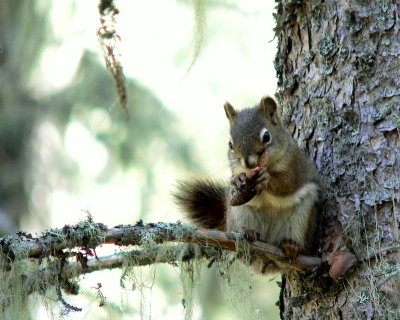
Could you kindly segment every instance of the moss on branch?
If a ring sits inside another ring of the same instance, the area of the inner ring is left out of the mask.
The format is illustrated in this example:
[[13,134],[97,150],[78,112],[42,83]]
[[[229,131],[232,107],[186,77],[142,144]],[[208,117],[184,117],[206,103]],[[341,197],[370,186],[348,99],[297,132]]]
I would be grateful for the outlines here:
[[180,223],[152,223],[144,224],[140,221],[134,225],[121,225],[110,228],[101,223],[95,223],[90,219],[71,226],[67,225],[60,229],[53,229],[46,231],[38,238],[26,233],[19,233],[17,238],[6,238],[0,239],[0,245],[4,254],[11,260],[19,253],[23,252],[28,258],[43,258],[47,256],[59,256],[66,249],[79,248],[92,256],[96,247],[102,244],[113,244],[120,246],[136,245],[140,246],[151,240],[155,245],[167,242],[184,242],[220,248],[224,250],[237,251],[241,244],[246,243],[249,247],[250,254],[281,263],[293,270],[311,270],[320,264],[321,260],[316,257],[299,256],[295,261],[289,261],[279,248],[260,241],[249,243],[243,240],[241,233],[228,233],[220,231],[200,228]]
[[[72,294],[79,294],[79,275],[107,269],[122,269],[121,284],[135,272],[135,267],[164,263],[181,266],[183,292],[187,307],[185,311],[189,316],[192,311],[193,288],[201,259],[209,259],[208,267],[217,262],[222,277],[230,291],[241,292],[242,289],[232,288],[231,273],[236,280],[241,277],[243,286],[249,281],[250,272],[243,271],[237,272],[231,270],[232,262],[237,260],[248,262],[255,256],[278,262],[289,270],[304,271],[313,269],[321,264],[321,259],[314,257],[300,256],[294,261],[289,261],[280,249],[259,241],[249,242],[244,239],[241,233],[230,233],[199,228],[181,223],[152,223],[144,224],[140,221],[134,225],[121,225],[110,228],[101,223],[94,223],[90,215],[88,219],[77,224],[47,230],[37,237],[22,231],[15,236],[0,239],[0,296],[0,314],[6,318],[14,315],[21,304],[25,304],[29,295],[36,293],[43,297],[51,297],[50,301],[58,301],[65,312],[78,311],[82,309],[72,305],[65,300],[63,293]],[[124,251],[107,256],[97,257],[96,248],[103,244],[114,244],[117,248],[122,247]],[[18,318],[26,316],[17,313]],[[228,255],[229,251],[236,254]]]

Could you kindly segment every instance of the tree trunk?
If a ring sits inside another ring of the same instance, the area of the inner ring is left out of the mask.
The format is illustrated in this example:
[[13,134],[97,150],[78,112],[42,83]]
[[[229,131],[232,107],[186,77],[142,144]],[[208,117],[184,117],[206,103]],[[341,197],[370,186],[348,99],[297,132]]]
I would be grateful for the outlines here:
[[398,1],[339,0],[333,1],[280,1],[278,5],[276,31],[279,42],[276,63],[279,90],[278,97],[283,110],[283,118],[301,147],[305,148],[316,163],[326,189],[325,221],[322,225],[323,232],[320,238],[321,254],[326,256],[338,251],[348,250],[356,255],[358,262],[342,279],[334,281],[328,278],[311,279],[295,274],[288,274],[283,278],[280,306],[282,319],[399,319],[400,284],[397,276],[389,278],[389,274],[397,274],[399,257],[396,251],[384,250],[376,256],[372,254],[378,250],[399,243],[400,159],[400,142],[399,138],[400,118],[400,6]]

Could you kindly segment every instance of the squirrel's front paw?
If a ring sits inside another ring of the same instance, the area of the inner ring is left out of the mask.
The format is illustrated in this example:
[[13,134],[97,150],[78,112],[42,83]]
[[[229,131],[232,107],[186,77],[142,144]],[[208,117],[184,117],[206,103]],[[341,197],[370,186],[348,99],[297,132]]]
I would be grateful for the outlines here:
[[256,195],[261,193],[267,186],[269,179],[269,175],[265,169],[257,167],[258,168],[248,171],[247,173],[243,172],[237,175],[233,175],[231,182],[231,195],[232,197],[230,202],[232,206],[238,206],[244,204],[248,202]]
[[254,183],[248,183],[252,180],[247,177],[246,173],[242,172],[242,173],[233,176],[231,180],[231,199],[230,204],[233,206],[238,206],[246,203],[250,201],[257,193]]
[[266,190],[269,180],[270,176],[269,175],[265,169],[261,169],[255,172],[257,173],[253,176],[251,184],[255,187],[252,187],[256,190],[257,194],[260,194],[265,188]]
[[252,243],[260,239],[260,233],[255,230],[251,229],[242,228],[242,232],[243,238]]

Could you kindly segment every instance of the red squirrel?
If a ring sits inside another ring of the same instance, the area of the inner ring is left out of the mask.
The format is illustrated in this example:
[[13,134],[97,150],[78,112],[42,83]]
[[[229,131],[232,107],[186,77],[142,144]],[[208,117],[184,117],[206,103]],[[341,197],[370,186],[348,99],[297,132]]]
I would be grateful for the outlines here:
[[[278,115],[276,102],[270,97],[264,97],[257,106],[237,111],[228,101],[224,106],[225,112],[230,124],[230,135],[228,155],[232,172],[231,183],[221,183],[205,179],[180,183],[178,191],[174,195],[178,204],[184,211],[191,222],[200,227],[229,231],[244,231],[257,236],[258,240],[280,247],[286,256],[295,259],[299,253],[310,254],[313,246],[317,217],[317,206],[321,197],[321,191],[318,172],[310,158],[302,151],[283,125]],[[251,263],[261,273],[280,270],[278,265],[266,265],[260,259]]]

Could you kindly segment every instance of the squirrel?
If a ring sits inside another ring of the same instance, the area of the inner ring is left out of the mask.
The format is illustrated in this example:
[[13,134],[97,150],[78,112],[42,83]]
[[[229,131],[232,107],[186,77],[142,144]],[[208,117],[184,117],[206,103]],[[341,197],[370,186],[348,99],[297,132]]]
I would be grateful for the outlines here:
[[[180,182],[178,189],[174,196],[177,203],[184,211],[191,222],[200,227],[228,231],[244,232],[246,238],[253,241],[257,239],[280,247],[287,257],[294,259],[300,254],[311,254],[315,247],[314,243],[318,216],[318,205],[321,199],[321,190],[318,173],[312,160],[302,151],[281,122],[275,100],[270,97],[263,97],[257,106],[238,111],[228,102],[223,106],[230,125],[230,135],[228,156],[232,173],[231,181],[226,183],[213,181],[208,179],[185,182]],[[281,270],[280,266],[271,262],[267,265],[259,259],[250,262],[258,272],[267,273]]]

